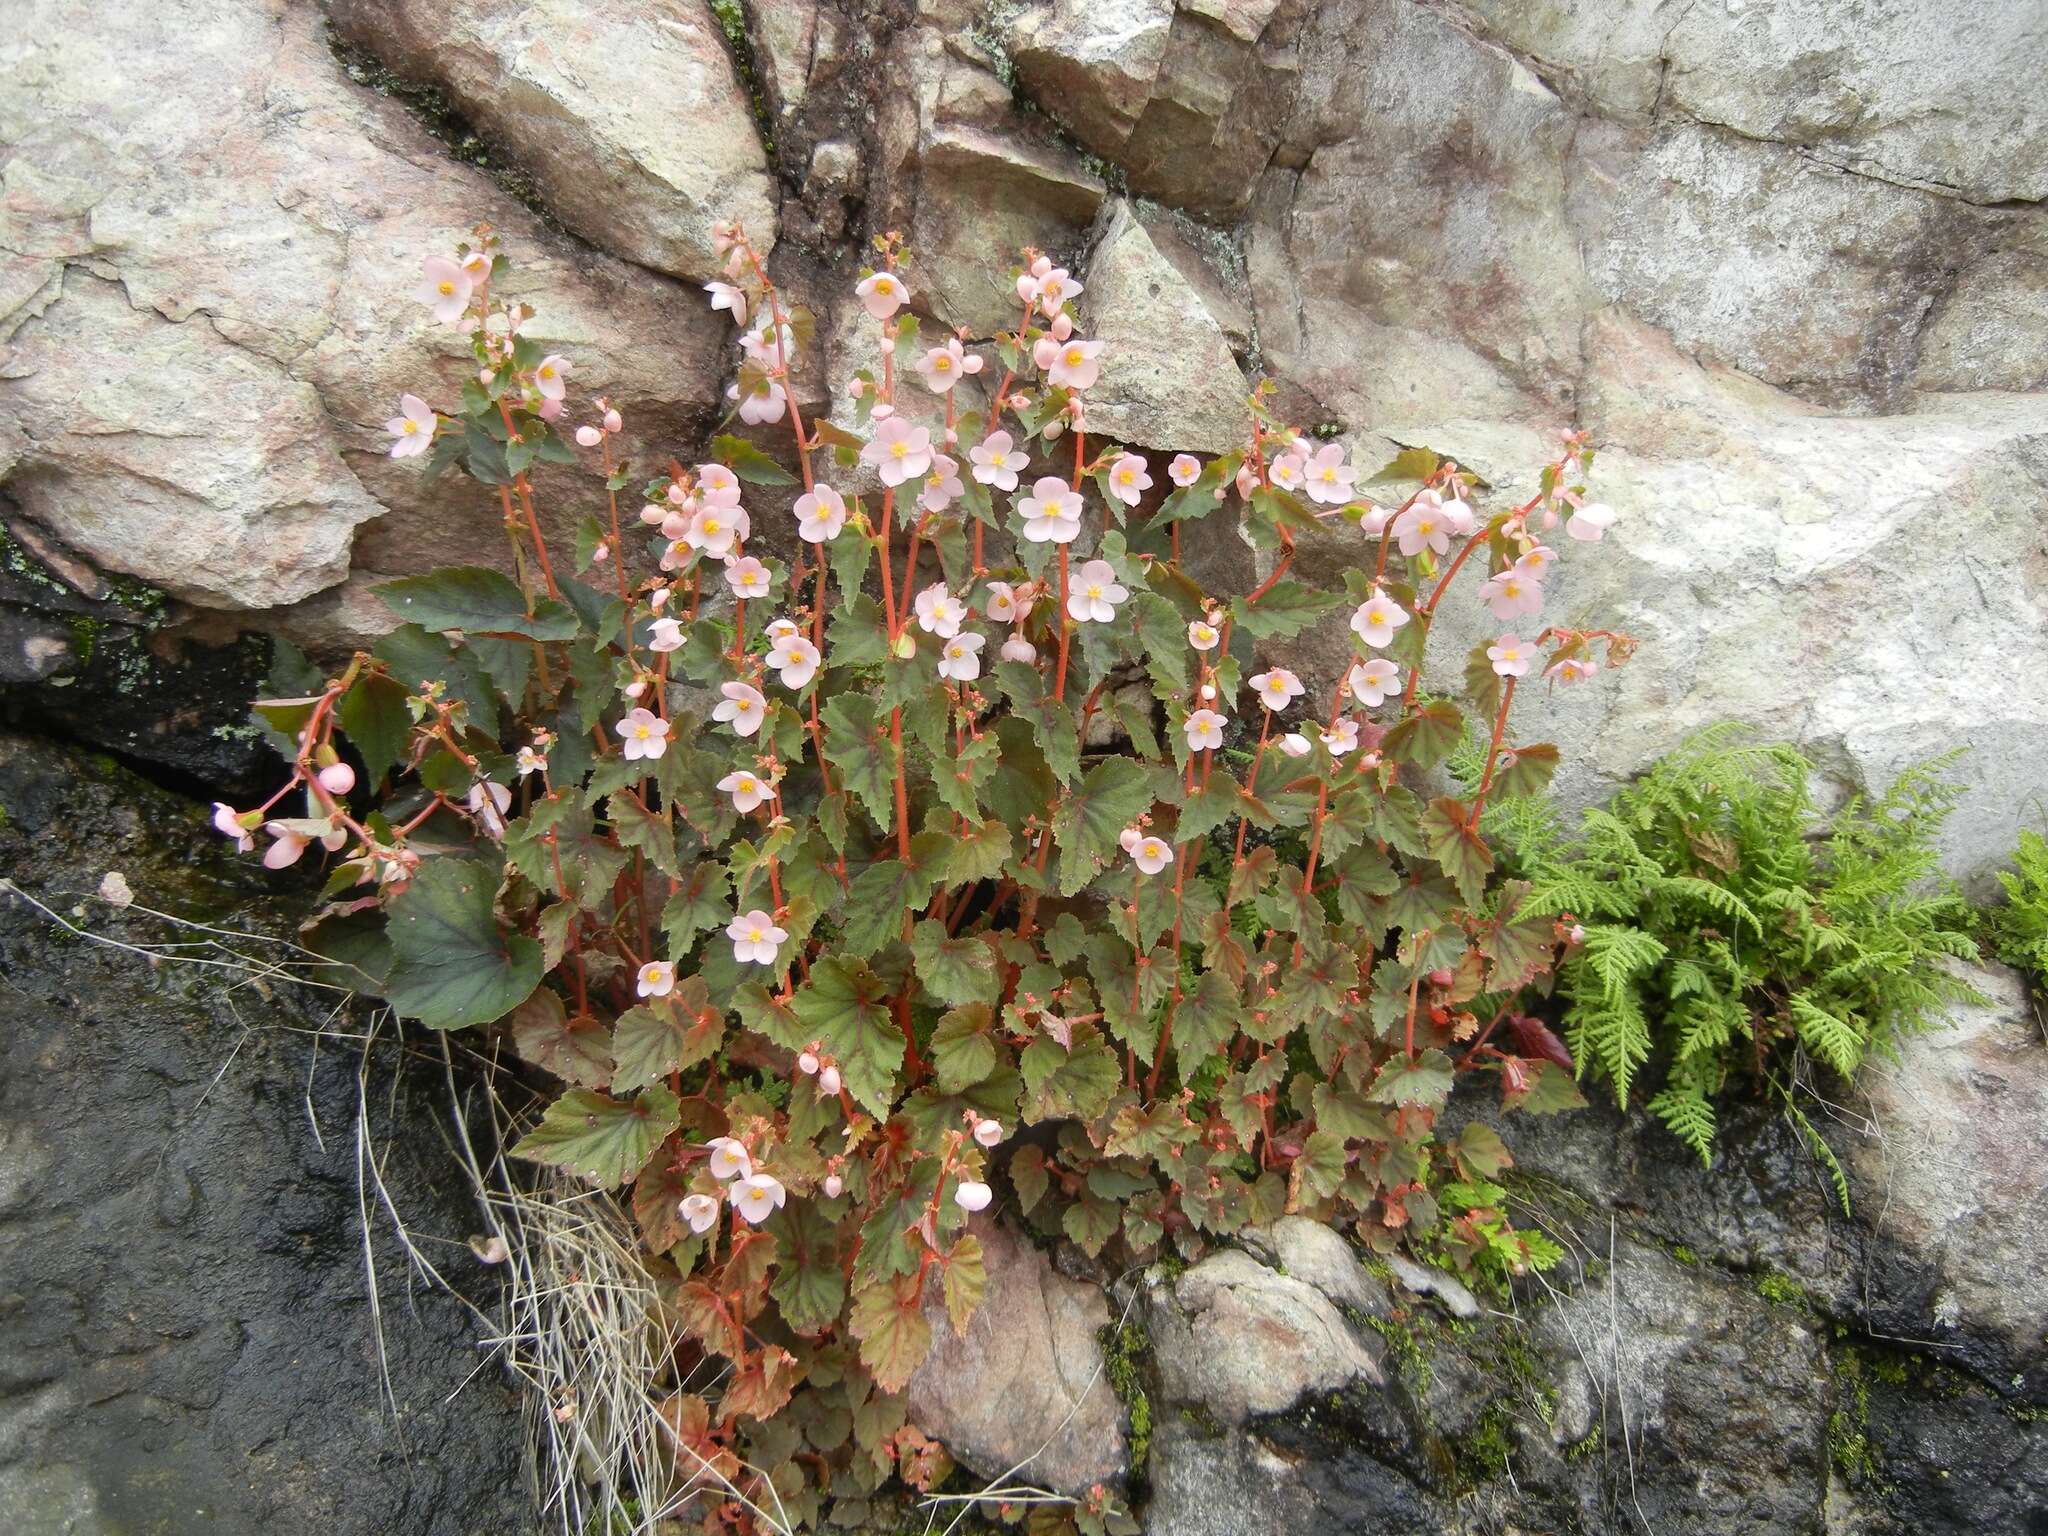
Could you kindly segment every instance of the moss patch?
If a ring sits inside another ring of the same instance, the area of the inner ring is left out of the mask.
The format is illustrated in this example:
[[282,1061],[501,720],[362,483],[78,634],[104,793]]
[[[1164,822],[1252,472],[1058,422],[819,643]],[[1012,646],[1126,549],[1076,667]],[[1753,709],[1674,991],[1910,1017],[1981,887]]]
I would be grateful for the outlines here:
[[1146,1481],[1146,1471],[1154,1425],[1152,1406],[1144,1381],[1152,1346],[1147,1330],[1135,1322],[1105,1326],[1101,1336],[1107,1382],[1126,1410],[1129,1427],[1129,1451],[1134,1497]]

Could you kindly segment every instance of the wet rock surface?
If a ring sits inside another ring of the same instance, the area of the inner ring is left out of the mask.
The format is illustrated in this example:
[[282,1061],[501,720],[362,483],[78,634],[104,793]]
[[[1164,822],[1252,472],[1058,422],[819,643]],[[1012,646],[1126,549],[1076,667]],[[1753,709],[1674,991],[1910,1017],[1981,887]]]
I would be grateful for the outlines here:
[[[0,895],[0,1527],[27,1536],[123,1536],[203,1530],[246,1536],[302,1528],[365,1536],[520,1536],[533,1528],[516,1398],[480,1353],[476,1321],[457,1301],[414,1281],[371,1193],[369,1214],[383,1304],[381,1364],[365,1278],[356,1129],[361,1049],[342,1029],[318,1038],[334,998],[193,963],[162,961],[69,934],[17,897]],[[245,934],[281,931],[273,877],[222,859],[199,806],[154,790],[109,763],[24,738],[0,736],[0,871],[72,923],[120,943],[189,942],[192,961],[224,958],[198,935],[94,896],[104,873],[122,870],[138,903]],[[364,1084],[391,1195],[417,1236],[445,1256],[474,1220],[444,1141],[439,1065],[394,1082],[395,1050],[371,1055]],[[486,1301],[491,1279],[463,1258],[463,1279]]]

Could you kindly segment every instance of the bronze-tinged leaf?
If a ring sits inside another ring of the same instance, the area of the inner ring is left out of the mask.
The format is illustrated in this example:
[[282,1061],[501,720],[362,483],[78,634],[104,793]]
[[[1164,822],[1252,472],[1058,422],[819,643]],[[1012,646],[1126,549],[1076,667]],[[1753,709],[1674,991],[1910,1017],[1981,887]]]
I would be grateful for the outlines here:
[[632,1199],[635,1221],[648,1248],[658,1254],[666,1254],[688,1235],[688,1229],[681,1217],[679,1207],[689,1188],[681,1173],[670,1166],[668,1159],[662,1158],[650,1163],[634,1181]]
[[794,1356],[780,1346],[768,1345],[749,1358],[727,1378],[719,1406],[719,1420],[724,1423],[743,1416],[762,1421],[770,1420],[787,1405],[795,1386],[802,1377]]
[[512,1013],[511,1022],[515,1050],[521,1058],[574,1085],[593,1089],[605,1086],[612,1076],[611,1036],[601,1023],[587,1015],[571,1021],[559,996],[544,987],[536,991]]
[[983,1249],[976,1235],[967,1232],[958,1239],[944,1261],[944,1297],[950,1323],[956,1335],[964,1334],[969,1322],[985,1297],[987,1286],[987,1274]]
[[883,1392],[900,1392],[929,1352],[933,1336],[919,1297],[920,1286],[914,1276],[899,1280],[871,1285],[856,1293],[849,1319],[849,1328],[860,1343],[860,1357]]

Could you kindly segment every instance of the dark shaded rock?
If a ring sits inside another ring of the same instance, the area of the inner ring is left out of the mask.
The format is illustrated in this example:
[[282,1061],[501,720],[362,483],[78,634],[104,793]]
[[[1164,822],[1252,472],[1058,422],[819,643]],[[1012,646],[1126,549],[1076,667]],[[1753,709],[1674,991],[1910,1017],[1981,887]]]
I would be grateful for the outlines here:
[[[480,1351],[473,1318],[452,1298],[414,1283],[371,1196],[391,1403],[385,1401],[365,1279],[357,1175],[358,1046],[317,1033],[336,998],[242,973],[150,958],[72,935],[19,898],[0,895],[0,1516],[0,1530],[102,1536],[205,1530],[231,1536],[305,1529],[345,1536],[513,1536],[532,1529],[517,1401]],[[224,858],[202,810],[101,761],[28,739],[0,736],[0,867],[21,888],[85,928],[131,944],[197,937],[91,896],[108,870],[124,872],[138,903],[252,934],[288,931],[261,867]],[[396,1049],[368,1060],[367,1094],[393,1200],[421,1240],[461,1240],[474,1218],[441,1136],[438,1076],[395,1081]],[[467,1271],[475,1295],[488,1294],[489,1279]]]

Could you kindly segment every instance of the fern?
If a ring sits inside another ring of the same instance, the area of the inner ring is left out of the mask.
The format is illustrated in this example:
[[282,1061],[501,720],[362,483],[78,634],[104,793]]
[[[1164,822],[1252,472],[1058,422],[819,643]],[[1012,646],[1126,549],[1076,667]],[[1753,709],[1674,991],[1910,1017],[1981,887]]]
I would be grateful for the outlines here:
[[1987,914],[1987,941],[2000,960],[2032,972],[2040,984],[2048,988],[2048,840],[2030,830],[2021,832],[2012,871],[1998,874],[2007,901]]
[[[1690,738],[1602,808],[1585,812],[1572,839],[1531,799],[1487,826],[1501,841],[1505,872],[1530,884],[1523,914],[1570,916],[1584,927],[1584,941],[1559,971],[1564,1032],[1583,1077],[1607,1080],[1625,1107],[1638,1082],[1651,1082],[1650,1113],[1704,1158],[1711,1157],[1716,1097],[1740,1082],[1783,1099],[1780,1073],[1809,1059],[1844,1077],[1972,992],[1946,961],[1975,957],[1970,909],[1940,873],[1936,839],[1958,796],[1943,759],[1905,771],[1878,797],[1853,799],[1829,817],[1816,806],[1814,767],[1792,747],[1755,741],[1741,727],[1721,725]],[[2042,942],[2048,943],[2048,842],[2022,842],[2020,871],[2008,879],[2015,910],[2039,915]]]

